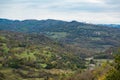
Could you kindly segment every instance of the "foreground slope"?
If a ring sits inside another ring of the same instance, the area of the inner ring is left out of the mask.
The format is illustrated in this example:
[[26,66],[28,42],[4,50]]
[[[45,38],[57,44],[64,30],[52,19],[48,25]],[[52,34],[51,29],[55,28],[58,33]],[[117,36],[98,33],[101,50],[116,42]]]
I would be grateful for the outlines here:
[[[21,80],[25,79],[29,80],[38,78],[39,79],[52,78],[56,78],[56,79],[62,74],[64,75],[71,74],[72,69],[73,70],[85,68],[84,61],[82,58],[76,55],[65,49],[65,46],[54,41],[43,35],[39,34],[27,34],[15,32],[7,31],[0,31],[0,79],[6,80],[10,79],[11,80]],[[63,76],[61,75],[61,79]]]

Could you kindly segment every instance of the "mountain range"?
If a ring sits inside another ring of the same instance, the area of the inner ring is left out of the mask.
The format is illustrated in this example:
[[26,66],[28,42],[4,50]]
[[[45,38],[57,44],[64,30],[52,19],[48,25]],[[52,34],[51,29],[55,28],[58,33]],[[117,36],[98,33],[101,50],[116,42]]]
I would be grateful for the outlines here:
[[110,27],[116,28],[120,28],[120,24],[98,24],[98,25]]
[[[70,46],[74,46],[77,50],[78,48],[78,52],[76,50],[76,54],[77,53],[81,52],[81,50],[86,51],[87,54],[87,51],[93,53],[98,52],[102,52],[110,48],[111,47],[116,47],[120,46],[120,28],[110,27],[109,27],[105,25],[98,25],[86,23],[74,21],[69,22],[65,21],[49,19],[47,20],[25,20],[19,21],[21,20],[16,20],[0,19],[0,30],[6,30],[20,32],[28,33],[32,33],[43,34],[49,37],[50,38],[54,39],[58,41],[69,45]],[[115,25],[118,26],[120,25]]]

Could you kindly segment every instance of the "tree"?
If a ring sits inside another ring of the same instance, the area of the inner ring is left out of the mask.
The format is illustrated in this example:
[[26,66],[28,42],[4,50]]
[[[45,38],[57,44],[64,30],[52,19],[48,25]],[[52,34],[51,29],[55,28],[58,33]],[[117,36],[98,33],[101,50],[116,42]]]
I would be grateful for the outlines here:
[[120,52],[117,52],[119,53],[115,55],[115,60],[114,61],[115,65],[114,65],[112,70],[110,70],[105,79],[106,80],[120,80]]

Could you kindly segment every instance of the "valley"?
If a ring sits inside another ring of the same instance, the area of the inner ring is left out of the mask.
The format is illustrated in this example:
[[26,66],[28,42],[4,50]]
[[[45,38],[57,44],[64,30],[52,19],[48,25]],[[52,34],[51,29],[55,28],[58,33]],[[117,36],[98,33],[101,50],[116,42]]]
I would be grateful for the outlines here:
[[[97,25],[74,21],[69,22],[65,21],[55,20],[50,19],[46,20],[24,20],[22,21],[16,20],[0,19],[0,80],[9,80],[7,79],[14,80],[107,80],[107,78],[109,71],[113,69],[113,73],[115,69],[116,71],[116,66],[119,66],[120,40],[120,28],[109,27],[102,25]],[[117,73],[119,77],[119,69]],[[114,56],[117,55],[117,57]]]

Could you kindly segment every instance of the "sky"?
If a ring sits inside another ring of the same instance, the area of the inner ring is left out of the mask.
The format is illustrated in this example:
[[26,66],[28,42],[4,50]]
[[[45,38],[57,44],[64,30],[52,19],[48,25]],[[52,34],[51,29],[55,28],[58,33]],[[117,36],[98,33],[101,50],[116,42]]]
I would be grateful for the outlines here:
[[99,24],[120,24],[120,0],[0,0],[0,18],[4,18],[16,20],[15,19],[21,20],[28,19],[36,19],[40,20],[45,19],[53,19],[69,21],[76,20],[82,22],[92,23]]

